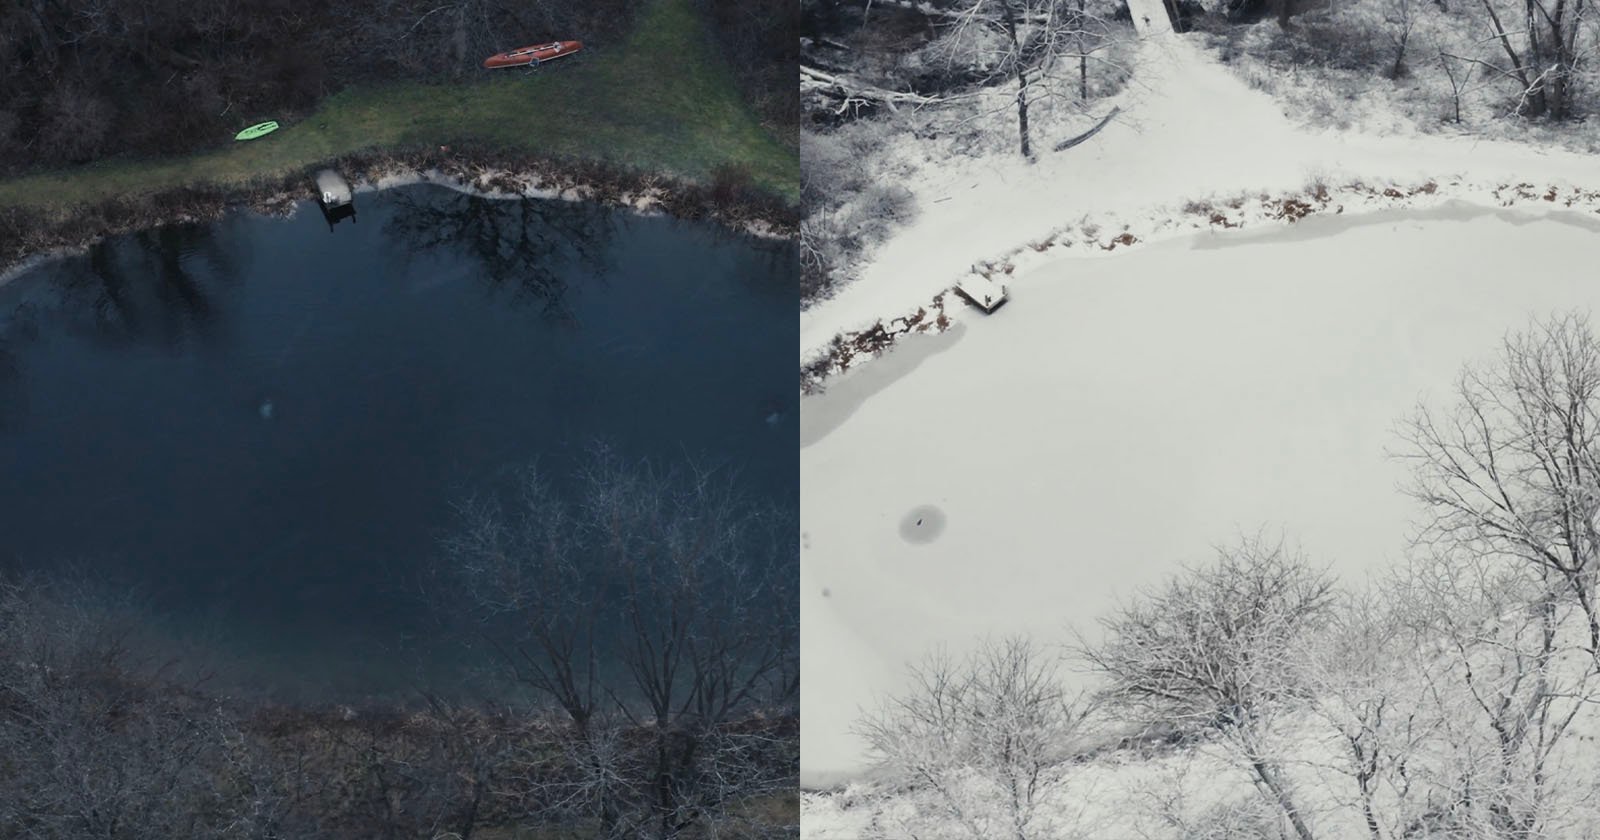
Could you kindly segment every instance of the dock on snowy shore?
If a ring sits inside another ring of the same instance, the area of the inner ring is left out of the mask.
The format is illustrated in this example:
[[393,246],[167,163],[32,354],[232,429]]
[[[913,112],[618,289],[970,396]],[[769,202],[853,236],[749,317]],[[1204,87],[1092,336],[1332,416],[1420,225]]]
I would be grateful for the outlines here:
[[1007,301],[1007,295],[1005,287],[986,276],[975,271],[962,278],[955,288],[958,294],[986,313],[991,313]]
[[348,217],[354,221],[355,209],[353,202],[353,190],[346,179],[333,169],[323,169],[316,174],[317,200],[332,233],[335,223]]

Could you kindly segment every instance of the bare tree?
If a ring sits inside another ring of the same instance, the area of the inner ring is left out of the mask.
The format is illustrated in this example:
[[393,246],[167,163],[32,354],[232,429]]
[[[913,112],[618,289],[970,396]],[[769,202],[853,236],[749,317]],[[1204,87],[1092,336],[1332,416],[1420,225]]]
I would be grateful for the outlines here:
[[939,653],[914,670],[913,686],[903,695],[890,699],[877,714],[862,721],[856,729],[869,741],[880,766],[898,780],[927,789],[938,798],[946,815],[955,820],[975,840],[1004,836],[1018,840],[1039,837],[1031,828],[1042,807],[1067,779],[1071,747],[1088,711],[1087,704],[1067,694],[1059,678],[1057,663],[1046,659],[1026,638],[1010,638],[999,642],[985,641],[961,662]]
[[82,162],[93,158],[102,152],[111,133],[113,110],[107,101],[80,85],[70,85],[59,88],[49,96],[44,126],[39,135],[40,142],[62,158],[72,162]]
[[1259,796],[1246,794],[1235,798],[1217,798],[1209,772],[1212,768],[1202,755],[1189,751],[1171,757],[1149,776],[1133,781],[1128,792],[1129,804],[1138,810],[1131,821],[1135,828],[1127,834],[1149,840],[1174,836],[1188,840],[1282,840],[1277,808]]
[[696,468],[662,472],[647,463],[630,464],[602,451],[583,474],[585,536],[607,580],[622,586],[613,621],[621,621],[617,649],[631,679],[626,684],[643,703],[636,705],[622,687],[608,687],[607,694],[630,721],[655,733],[654,807],[659,837],[674,837],[706,811],[722,809],[738,790],[724,785],[738,779],[710,771],[715,757],[698,752],[714,746],[713,732],[743,712],[792,702],[799,688],[789,661],[798,654],[793,584],[797,546],[787,516],[753,507],[740,493],[732,477]]
[[1304,701],[1306,687],[1295,666],[1299,644],[1327,621],[1333,590],[1330,577],[1284,546],[1254,538],[1221,550],[1215,566],[1190,570],[1162,589],[1149,591],[1101,621],[1105,640],[1092,644],[1080,640],[1080,652],[1092,669],[1109,681],[1102,694],[1108,705],[1135,722],[1159,726],[1176,725],[1193,733],[1216,732],[1290,824],[1300,840],[1312,840],[1311,827],[1270,744],[1273,716],[1291,703]]
[[1417,542],[1439,552],[1487,555],[1524,568],[1548,585],[1550,594],[1575,601],[1586,624],[1589,652],[1600,658],[1600,610],[1595,591],[1596,552],[1600,546],[1600,434],[1600,348],[1585,316],[1571,313],[1533,324],[1527,331],[1506,336],[1498,359],[1465,369],[1458,380],[1454,404],[1440,411],[1422,405],[1404,426],[1399,457],[1412,466],[1414,476],[1406,489],[1428,512]]
[[517,476],[514,501],[509,507],[496,496],[473,497],[457,505],[457,527],[443,542],[451,573],[459,577],[446,583],[461,583],[466,606],[474,613],[485,641],[496,646],[517,680],[543,693],[566,713],[581,734],[602,701],[599,673],[599,602],[603,595],[601,583],[582,566],[582,557],[572,548],[577,542],[577,524],[569,507],[534,466]]
[[0,836],[28,838],[248,837],[261,820],[245,820],[231,791],[237,779],[221,759],[238,734],[232,720],[198,694],[169,686],[130,653],[129,639],[134,630],[124,604],[79,587],[33,581],[0,583]]
[[1408,620],[1434,642],[1431,655],[1417,662],[1416,673],[1425,688],[1419,714],[1432,717],[1426,750],[1432,759],[1414,757],[1407,771],[1431,804],[1411,822],[1466,827],[1481,835],[1516,839],[1572,832],[1569,806],[1586,798],[1572,738],[1572,726],[1594,701],[1594,662],[1583,644],[1583,621],[1569,621],[1578,611],[1557,597],[1544,580],[1523,568],[1506,566],[1491,555],[1459,552],[1416,559],[1398,587]]
[[1433,632],[1446,646],[1433,679],[1454,756],[1455,805],[1445,811],[1498,837],[1529,837],[1555,829],[1561,801],[1572,799],[1566,744],[1573,723],[1594,699],[1592,687],[1600,662],[1600,623],[1594,592],[1600,485],[1595,413],[1600,392],[1600,350],[1585,316],[1566,313],[1507,336],[1496,359],[1466,368],[1458,379],[1454,403],[1440,412],[1423,405],[1403,427],[1401,457],[1413,467],[1413,478],[1406,490],[1425,507],[1416,542],[1427,561],[1414,564],[1413,581]]
[[1451,92],[1452,122],[1459,125],[1462,121],[1462,99],[1477,68],[1469,60],[1461,58],[1436,47],[1435,51],[1441,68],[1445,75]]
[[1389,78],[1398,80],[1410,74],[1406,59],[1411,38],[1418,22],[1422,4],[1421,0],[1387,0],[1383,8],[1386,33],[1394,50],[1394,59],[1388,71]]
[[646,462],[630,463],[601,448],[578,476],[575,504],[535,467],[518,474],[515,506],[490,498],[462,504],[460,530],[445,543],[446,564],[455,570],[480,635],[496,647],[513,676],[551,699],[566,712],[575,730],[574,755],[583,756],[581,796],[608,836],[670,838],[764,789],[770,775],[791,776],[793,767],[772,767],[771,757],[734,731],[750,714],[787,707],[797,694],[793,532],[784,516],[749,503],[729,474],[694,468],[661,470]]
[[506,728],[501,721],[489,720],[478,710],[453,701],[435,692],[423,692],[423,697],[440,731],[427,743],[430,773],[425,774],[425,796],[418,810],[432,817],[431,834],[438,835],[446,831],[459,840],[471,840],[490,805],[493,789],[504,780],[507,748]]
[[1063,60],[1077,59],[1079,97],[1087,100],[1089,63],[1109,42],[1109,25],[1086,4],[1068,0],[964,0],[942,12],[948,28],[946,40],[949,61],[968,65],[986,76],[986,84],[1003,79],[1016,86],[1013,101],[1018,124],[1019,149],[1024,158],[1033,157],[1029,108],[1041,97],[1054,95],[1055,76]]
[[[1506,57],[1509,65],[1495,68],[1499,76],[1513,80],[1519,87],[1516,112],[1525,116],[1545,116],[1559,120],[1573,117],[1574,91],[1579,69],[1586,62],[1588,49],[1580,41],[1587,9],[1584,0],[1518,0],[1499,6],[1506,0],[1480,0],[1487,29]],[[1515,24],[1508,28],[1507,19]]]
[[[216,840],[345,837],[470,837],[523,824],[542,830],[575,821],[585,837],[600,823],[596,802],[611,803],[619,816],[599,837],[661,837],[655,805],[660,727],[608,709],[592,719],[579,739],[566,712],[501,712],[426,692],[426,709],[277,706],[244,697],[219,698],[176,678],[184,672],[152,655],[143,612],[86,584],[0,581],[0,836],[34,840],[177,837]],[[667,769],[692,773],[692,782],[676,786],[680,794],[696,796],[695,836],[763,836],[784,828],[769,809],[736,807],[752,796],[767,801],[795,786],[797,730],[793,715],[746,714],[697,735],[695,759]]]
[[1437,733],[1438,717],[1427,712],[1427,684],[1418,677],[1436,654],[1436,637],[1426,625],[1417,623],[1408,602],[1392,595],[1392,588],[1385,586],[1341,595],[1331,612],[1328,626],[1307,640],[1299,669],[1306,681],[1311,711],[1333,730],[1338,750],[1331,769],[1354,785],[1355,806],[1371,840],[1398,837],[1416,819],[1417,765],[1425,743]]

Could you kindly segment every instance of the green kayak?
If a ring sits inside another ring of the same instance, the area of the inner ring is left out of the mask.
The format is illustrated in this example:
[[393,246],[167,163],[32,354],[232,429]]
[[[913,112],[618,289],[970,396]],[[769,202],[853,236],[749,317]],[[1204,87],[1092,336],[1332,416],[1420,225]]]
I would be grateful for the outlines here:
[[275,131],[279,128],[279,124],[275,121],[268,121],[247,128],[239,132],[236,136],[236,141],[252,140],[260,137]]

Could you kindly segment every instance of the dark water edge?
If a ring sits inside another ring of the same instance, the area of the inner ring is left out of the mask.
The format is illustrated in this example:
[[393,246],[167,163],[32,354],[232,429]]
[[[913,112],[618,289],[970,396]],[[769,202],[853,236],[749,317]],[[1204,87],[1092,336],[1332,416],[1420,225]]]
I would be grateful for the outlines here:
[[83,255],[38,265],[0,289],[0,569],[73,574],[140,597],[158,635],[251,691],[294,699],[404,694],[418,683],[457,679],[478,657],[442,640],[416,599],[420,571],[451,526],[450,503],[494,485],[508,470],[537,458],[558,472],[578,465],[591,441],[608,440],[627,456],[671,464],[689,459],[738,471],[745,491],[764,504],[797,506],[796,397],[786,386],[797,332],[792,246],[729,233],[715,226],[567,202],[482,200],[439,187],[415,186],[359,196],[359,220],[330,232],[312,205],[283,220],[236,212],[213,224],[169,226],[108,240]]
[[352,183],[370,185],[397,175],[432,173],[455,182],[520,194],[532,188],[568,195],[580,195],[590,204],[627,208],[649,193],[653,210],[685,221],[712,221],[734,230],[757,229],[788,238],[797,234],[800,209],[796,203],[754,186],[740,168],[720,169],[709,183],[697,183],[658,173],[633,170],[602,162],[551,158],[468,142],[449,145],[369,150],[348,154],[276,176],[261,176],[241,185],[192,184],[147,194],[120,196],[47,213],[31,207],[0,207],[0,284],[37,255],[79,251],[103,239],[198,220],[213,222],[241,207],[276,216],[305,203],[303,198],[314,197],[314,173],[333,167]]

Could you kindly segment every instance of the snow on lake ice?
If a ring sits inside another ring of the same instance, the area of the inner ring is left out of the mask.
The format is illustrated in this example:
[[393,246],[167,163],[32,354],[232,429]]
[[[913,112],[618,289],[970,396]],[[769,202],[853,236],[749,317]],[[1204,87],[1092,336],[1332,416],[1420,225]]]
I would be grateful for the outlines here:
[[[1398,491],[1405,467],[1386,457],[1395,423],[1423,398],[1443,396],[1463,363],[1492,355],[1505,332],[1553,311],[1594,308],[1600,297],[1588,268],[1600,255],[1600,224],[1574,213],[1517,213],[1456,208],[1307,220],[1287,230],[1207,234],[1158,243],[1112,259],[1062,259],[1009,279],[1013,303],[989,318],[968,319],[949,334],[913,337],[883,358],[861,366],[801,403],[803,783],[815,787],[861,772],[864,746],[848,731],[860,712],[903,683],[906,665],[941,643],[958,653],[980,635],[1032,630],[1058,640],[1070,626],[1089,632],[1108,605],[1186,564],[1208,561],[1212,546],[1244,533],[1280,532],[1344,576],[1357,576],[1393,561],[1404,549],[1413,507]],[[908,511],[939,511],[936,540],[907,538]]]

